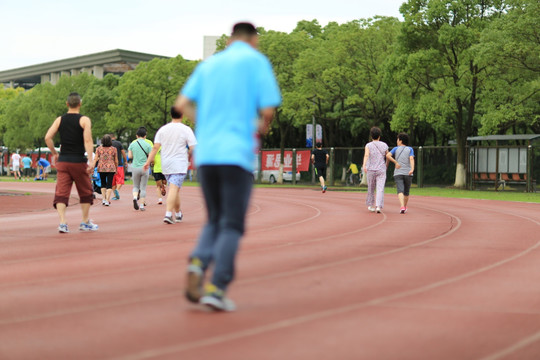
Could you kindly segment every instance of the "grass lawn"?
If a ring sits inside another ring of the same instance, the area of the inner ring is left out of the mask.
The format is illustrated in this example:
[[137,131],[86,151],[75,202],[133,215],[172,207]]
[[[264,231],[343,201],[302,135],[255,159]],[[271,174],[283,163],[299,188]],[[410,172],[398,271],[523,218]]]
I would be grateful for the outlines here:
[[[472,191],[468,190],[457,189],[449,187],[430,187],[418,188],[413,186],[411,189],[411,196],[430,196],[454,198],[464,198],[477,199],[526,202],[540,203],[540,193],[527,193],[520,191],[509,189],[502,191],[485,190],[487,191],[477,190]],[[269,188],[297,188],[318,189],[319,185],[312,185],[303,183],[294,186],[289,182],[284,184],[257,184],[256,187]],[[366,192],[366,187],[347,187],[336,185],[338,186],[329,186],[329,191],[339,191],[362,192]],[[14,177],[0,176],[0,182],[15,182]],[[386,187],[385,191],[388,195],[395,193],[395,187]],[[183,186],[198,186],[197,182],[186,181]],[[147,188],[155,187],[155,181],[151,177]],[[55,181],[54,177],[46,181],[51,183]],[[126,184],[132,184],[132,180],[126,180]]]

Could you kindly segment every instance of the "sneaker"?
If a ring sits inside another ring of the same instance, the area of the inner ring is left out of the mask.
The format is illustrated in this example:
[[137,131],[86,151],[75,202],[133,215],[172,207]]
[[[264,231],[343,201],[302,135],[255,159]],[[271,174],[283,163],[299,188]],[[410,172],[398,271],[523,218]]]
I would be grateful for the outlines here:
[[375,210],[375,207],[371,206],[368,206],[368,210],[371,212],[375,212],[376,208]]
[[325,193],[327,189],[327,188],[326,184],[323,188],[322,186],[322,193]]
[[116,196],[111,199],[113,200],[119,200],[119,197],[116,197]]
[[188,266],[187,271],[187,283],[185,293],[186,298],[191,302],[195,303],[199,302],[202,296],[203,291],[202,286],[204,275],[202,267],[202,263],[200,259],[196,258],[192,258]]
[[60,224],[58,227],[59,234],[60,233],[69,233],[69,230],[67,224]]
[[224,291],[218,288],[212,284],[207,284],[206,292],[204,296],[200,298],[200,304],[207,306],[213,310],[218,311],[226,311],[228,312],[237,310],[233,301],[225,297]]
[[146,209],[144,205],[141,205],[140,207],[140,211],[146,211]]
[[79,230],[84,231],[97,231],[99,228],[99,226],[91,222],[93,221],[89,220],[88,221],[87,223],[82,222],[79,227]]
[[102,200],[102,205],[105,206],[106,201],[104,200]]
[[175,222],[180,223],[178,222],[182,222],[183,216],[183,214],[179,215],[181,216],[175,216]]
[[163,202],[162,198],[159,198],[157,204],[161,205]]
[[376,211],[377,213],[381,213],[382,212],[380,207],[376,207]]
[[135,210],[139,210],[139,206],[137,200],[138,199],[133,199],[133,206]]
[[166,223],[169,224],[174,224],[175,222],[172,218],[172,216],[165,216],[163,220],[165,224]]
[[405,207],[401,207],[400,212],[400,214],[405,214],[406,210],[406,208]]
[[110,206],[110,202],[106,201],[104,203],[105,206]]
[[114,190],[115,198],[114,196],[113,200],[119,200],[120,198],[120,196],[118,190]]
[[406,213],[408,209],[406,206],[405,209],[404,213]]

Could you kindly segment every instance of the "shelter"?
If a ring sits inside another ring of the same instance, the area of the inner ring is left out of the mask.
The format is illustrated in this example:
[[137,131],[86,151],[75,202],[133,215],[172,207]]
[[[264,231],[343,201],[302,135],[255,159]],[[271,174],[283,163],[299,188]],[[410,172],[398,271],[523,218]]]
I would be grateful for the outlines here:
[[504,188],[507,184],[517,184],[525,185],[527,192],[534,192],[536,183],[537,173],[540,169],[540,165],[535,164],[535,159],[540,157],[534,153],[540,150],[537,144],[540,143],[540,134],[523,134],[519,135],[495,135],[470,137],[467,139],[470,143],[469,166],[469,182],[470,188],[475,188],[477,184],[485,183],[494,185],[496,190],[500,187]]

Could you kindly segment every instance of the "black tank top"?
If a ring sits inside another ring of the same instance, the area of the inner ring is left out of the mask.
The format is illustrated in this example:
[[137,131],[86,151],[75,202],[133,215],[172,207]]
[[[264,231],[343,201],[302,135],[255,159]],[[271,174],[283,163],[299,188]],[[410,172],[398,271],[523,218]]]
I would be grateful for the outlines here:
[[87,158],[84,154],[85,152],[83,132],[83,129],[80,125],[81,114],[71,113],[66,113],[61,118],[59,129],[61,143],[60,154],[58,161],[78,163],[83,162],[87,162]]

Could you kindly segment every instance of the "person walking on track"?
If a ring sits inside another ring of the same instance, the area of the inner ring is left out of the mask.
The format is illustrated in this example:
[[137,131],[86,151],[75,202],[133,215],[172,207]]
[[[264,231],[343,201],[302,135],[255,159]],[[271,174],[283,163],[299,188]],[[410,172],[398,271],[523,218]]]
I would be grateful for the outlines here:
[[398,197],[401,206],[400,211],[401,214],[406,214],[409,196],[415,164],[414,155],[414,150],[409,146],[409,138],[407,134],[402,132],[397,135],[397,147],[394,147],[387,155],[387,159],[395,164],[394,177],[397,189]]
[[387,162],[386,155],[388,151],[388,147],[386,143],[380,141],[381,131],[378,127],[372,127],[370,131],[370,136],[372,140],[365,147],[365,152],[363,164],[363,168],[367,175],[368,188],[366,202],[369,211],[374,212],[381,213],[384,203],[384,188],[386,180],[386,171],[388,163]]
[[[93,201],[93,190],[89,174],[93,172],[95,161],[88,165],[85,153],[93,154],[93,144],[90,118],[80,114],[81,98],[78,93],[70,93],[67,99],[68,112],[55,120],[45,135],[45,141],[52,155],[52,163],[57,156],[58,158],[56,162],[57,176],[55,195],[53,204],[59,214],[60,222],[58,229],[59,233],[68,233],[69,231],[65,216],[73,183],[74,181],[79,195],[79,200],[82,211],[82,221],[79,227],[80,231],[96,231],[99,227],[89,219],[89,211]],[[61,148],[59,157],[54,145],[53,139],[56,133],[60,133]]]
[[328,188],[325,184],[327,166],[329,158],[328,152],[322,149],[322,143],[317,141],[316,145],[316,149],[312,151],[311,160],[314,166],[316,176],[320,182],[322,191],[324,194]]
[[[245,227],[245,219],[253,184],[253,171],[255,156],[257,123],[253,120],[259,118],[258,131],[265,135],[273,118],[275,109],[281,102],[280,91],[269,60],[257,50],[258,36],[256,28],[251,23],[239,23],[234,26],[227,48],[199,64],[186,83],[174,106],[190,119],[196,122],[196,135],[198,143],[195,153],[195,161],[198,167],[198,174],[206,206],[208,218],[192,254],[188,268],[186,296],[189,301],[198,302],[216,310],[231,311],[235,309],[234,303],[225,296],[227,290],[234,277],[235,258]],[[203,294],[201,288],[204,272],[213,264],[213,272]]]

